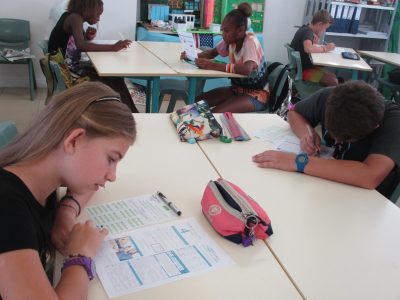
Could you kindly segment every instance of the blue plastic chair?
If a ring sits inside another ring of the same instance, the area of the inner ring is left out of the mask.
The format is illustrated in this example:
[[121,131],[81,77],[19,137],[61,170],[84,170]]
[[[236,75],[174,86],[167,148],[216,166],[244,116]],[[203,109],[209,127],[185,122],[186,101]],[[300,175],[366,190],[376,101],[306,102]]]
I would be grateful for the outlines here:
[[[17,19],[0,18],[0,49],[1,51],[6,48],[18,50],[23,50],[29,47],[30,35],[30,25],[29,21]],[[30,94],[31,100],[34,100],[35,95],[35,91],[37,87],[33,65],[33,62],[31,58],[18,60],[12,62],[0,56],[0,64],[27,64],[29,73]]]
[[38,45],[41,49],[44,55],[46,55],[48,52],[48,40],[42,40],[38,42]]
[[379,84],[379,88],[382,92],[382,88],[385,87],[389,89],[391,94],[389,101],[390,100],[391,100],[399,104],[400,106],[400,86],[399,84],[395,84],[384,78],[378,78],[377,80]]
[[64,78],[62,75],[60,67],[58,63],[54,61],[49,61],[50,68],[52,72],[56,82],[55,81],[54,91],[62,91],[68,88],[66,86],[65,83]]
[[0,124],[0,149],[1,149],[8,143],[17,136],[17,129],[15,123],[10,121],[6,121],[1,123]]
[[306,98],[314,93],[320,89],[325,87],[320,84],[302,80],[302,66],[301,62],[300,53],[291,48],[289,44],[284,44],[287,50],[289,62],[289,69],[290,75],[293,80],[293,84],[298,92],[300,98],[302,99]]
[[399,182],[397,186],[390,197],[390,201],[394,202],[392,203],[397,203],[399,201],[400,197],[400,184]]

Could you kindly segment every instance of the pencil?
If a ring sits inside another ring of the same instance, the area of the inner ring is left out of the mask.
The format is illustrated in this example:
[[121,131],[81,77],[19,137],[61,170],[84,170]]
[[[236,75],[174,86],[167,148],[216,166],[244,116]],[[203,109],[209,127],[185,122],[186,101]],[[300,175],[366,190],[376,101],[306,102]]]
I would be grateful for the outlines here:
[[[311,128],[307,123],[307,129],[310,136],[313,141],[314,142],[313,134],[311,130]],[[318,155],[320,151],[320,148],[314,143],[315,149],[316,147],[316,153],[314,154]]]
[[310,136],[312,139],[313,136],[310,126],[307,124],[307,129]]

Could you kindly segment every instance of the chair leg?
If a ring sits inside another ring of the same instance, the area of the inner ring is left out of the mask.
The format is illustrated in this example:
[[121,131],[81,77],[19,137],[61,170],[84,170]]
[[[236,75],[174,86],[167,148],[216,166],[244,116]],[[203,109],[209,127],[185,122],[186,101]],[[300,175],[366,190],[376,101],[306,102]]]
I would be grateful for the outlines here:
[[34,70],[33,65],[32,63],[33,77],[34,89],[37,90],[37,85],[36,76]]
[[34,73],[33,64],[31,59],[29,59],[28,67],[29,71],[29,76],[30,94],[31,100],[33,101],[35,97],[36,82]]
[[[176,105],[177,97],[172,94],[170,94],[170,98],[166,112],[166,113],[170,113],[174,111],[175,105]],[[169,93],[162,92],[160,93],[159,102],[159,112],[162,104],[162,102],[166,94],[168,94]]]
[[162,91],[161,90],[159,97],[159,105],[158,110],[159,112],[164,98],[165,97],[165,93]]
[[174,110],[176,103],[177,97],[173,95],[172,94],[168,105],[167,110],[166,112],[168,113],[172,113]]

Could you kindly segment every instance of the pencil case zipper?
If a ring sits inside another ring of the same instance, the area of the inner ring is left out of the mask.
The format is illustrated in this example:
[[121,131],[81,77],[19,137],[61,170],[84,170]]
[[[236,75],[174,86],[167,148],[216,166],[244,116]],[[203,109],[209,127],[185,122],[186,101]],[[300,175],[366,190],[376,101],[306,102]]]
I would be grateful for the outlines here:
[[[258,218],[257,214],[248,202],[234,189],[222,179],[216,181],[210,181],[210,187],[213,193],[220,204],[227,212],[234,216],[238,218],[244,223],[246,223],[248,216],[255,216]],[[238,206],[240,210],[233,208],[226,200],[222,195],[220,191],[217,186],[218,183],[222,189],[229,195],[234,202],[234,204]]]

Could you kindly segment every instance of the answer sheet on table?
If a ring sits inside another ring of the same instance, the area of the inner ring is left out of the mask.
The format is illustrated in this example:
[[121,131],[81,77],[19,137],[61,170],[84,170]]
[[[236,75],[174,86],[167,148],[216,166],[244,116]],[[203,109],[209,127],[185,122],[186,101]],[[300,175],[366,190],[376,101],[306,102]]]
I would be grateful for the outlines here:
[[232,265],[233,261],[208,235],[193,217],[181,220],[138,229],[123,234],[113,235],[107,237],[95,259],[97,273],[105,290],[110,298],[116,297],[197,275],[201,273]]
[[155,194],[148,194],[140,196],[88,207],[86,209],[90,216],[96,223],[97,226],[107,228],[110,234],[114,234],[124,232],[143,226],[162,222],[172,220],[178,218],[177,214],[163,201]]

